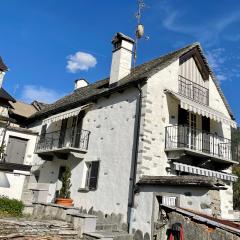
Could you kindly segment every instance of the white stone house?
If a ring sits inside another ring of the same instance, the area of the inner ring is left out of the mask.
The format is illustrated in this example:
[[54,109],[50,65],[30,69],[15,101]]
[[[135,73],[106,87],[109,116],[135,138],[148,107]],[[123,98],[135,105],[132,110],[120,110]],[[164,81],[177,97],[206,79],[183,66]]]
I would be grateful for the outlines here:
[[120,214],[129,231],[140,229],[145,236],[150,236],[154,235],[160,204],[173,205],[226,218],[232,218],[233,209],[232,204],[232,183],[237,177],[231,174],[231,166],[237,161],[231,140],[231,128],[236,126],[232,112],[206,59],[198,42],[138,66],[134,69],[131,68],[132,52],[134,41],[119,32],[113,39],[113,53],[110,77],[91,84],[82,79],[76,81],[75,90],[70,94],[49,105],[29,118],[29,129],[39,133],[32,170],[33,174],[30,185],[34,193],[33,201],[53,202],[61,186],[60,180],[66,165],[70,166],[72,174],[71,197],[74,201],[74,206],[81,207],[87,211],[97,211],[107,215],[113,214]]

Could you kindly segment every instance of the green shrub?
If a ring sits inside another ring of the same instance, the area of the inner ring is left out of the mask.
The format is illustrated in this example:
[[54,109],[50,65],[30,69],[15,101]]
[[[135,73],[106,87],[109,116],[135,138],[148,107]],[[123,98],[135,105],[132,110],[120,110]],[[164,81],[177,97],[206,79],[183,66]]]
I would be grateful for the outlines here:
[[14,199],[9,199],[8,197],[4,196],[0,196],[0,215],[9,216],[22,216],[23,208],[24,210],[24,205],[22,201]]
[[64,198],[69,199],[71,194],[70,189],[72,185],[71,182],[71,171],[69,167],[67,166],[65,171],[61,180],[62,180],[62,187],[60,191],[60,198]]

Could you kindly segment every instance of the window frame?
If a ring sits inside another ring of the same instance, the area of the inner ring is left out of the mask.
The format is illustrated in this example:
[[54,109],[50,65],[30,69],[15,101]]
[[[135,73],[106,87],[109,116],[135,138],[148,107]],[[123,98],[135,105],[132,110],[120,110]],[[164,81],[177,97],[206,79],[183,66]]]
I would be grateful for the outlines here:
[[[99,176],[100,166],[100,161],[98,160],[94,161],[93,161],[85,162],[87,168],[85,176],[84,190],[85,189],[89,191],[96,191],[98,187]],[[94,177],[91,177],[92,171],[92,164],[93,162],[96,163],[98,163],[97,169],[97,173],[95,179],[96,177],[96,183],[95,187],[91,187],[89,186],[90,184],[91,178],[92,178]]]

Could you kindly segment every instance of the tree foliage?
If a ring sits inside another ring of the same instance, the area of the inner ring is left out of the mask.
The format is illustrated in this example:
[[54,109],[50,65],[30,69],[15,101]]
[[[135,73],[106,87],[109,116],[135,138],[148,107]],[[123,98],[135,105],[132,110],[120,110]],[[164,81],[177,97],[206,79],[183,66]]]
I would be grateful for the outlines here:
[[62,180],[62,188],[61,188],[59,197],[62,198],[64,198],[69,199],[71,194],[70,189],[72,185],[71,182],[71,171],[69,167],[67,166],[65,171],[61,180]]
[[[240,164],[238,164],[233,166],[233,174],[237,175],[238,176],[238,180],[237,181],[233,183],[233,201],[234,209],[236,209],[240,210]],[[239,155],[240,145],[240,128],[238,128],[232,131],[232,143],[233,143],[235,147],[238,146],[235,149],[235,154],[236,152],[238,156]]]

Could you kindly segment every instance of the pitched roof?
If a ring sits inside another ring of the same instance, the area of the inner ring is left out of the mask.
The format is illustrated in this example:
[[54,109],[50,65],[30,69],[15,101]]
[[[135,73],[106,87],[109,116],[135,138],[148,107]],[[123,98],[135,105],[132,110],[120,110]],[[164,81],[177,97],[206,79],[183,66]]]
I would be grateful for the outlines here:
[[4,63],[1,57],[0,58],[0,71],[4,71],[8,70],[8,68]]
[[216,179],[212,177],[200,176],[187,175],[185,176],[142,176],[142,178],[138,181],[137,185],[154,185],[161,186],[159,185],[168,186],[195,186],[213,189],[225,189],[224,184],[221,180]]
[[[207,225],[212,227],[213,226],[217,228],[220,228],[227,231],[238,235],[239,237],[240,233],[240,225],[237,223],[229,220],[225,220],[218,218],[214,217],[201,213],[188,209],[178,207],[163,205],[165,204],[161,204],[161,208],[168,212],[176,212],[182,215],[186,216],[191,219],[195,222]],[[240,239],[238,238],[237,238],[235,239]]]
[[9,101],[15,102],[16,100],[7,92],[1,87],[0,90],[0,99],[3,99]]
[[232,112],[228,104],[212,71],[211,70],[205,57],[204,57],[202,49],[199,43],[194,43],[178,50],[145,63],[140,65],[133,69],[131,73],[116,83],[109,86],[109,78],[104,79],[82,88],[76,90],[72,93],[47,106],[43,109],[35,114],[29,118],[32,120],[36,118],[41,118],[55,114],[69,109],[78,105],[99,97],[109,93],[117,90],[122,87],[126,87],[127,86],[149,78],[160,70],[161,70],[176,60],[181,56],[185,54],[192,49],[197,48],[203,58],[205,64],[210,73],[212,78],[215,83],[223,101],[225,104],[232,119],[234,119]]
[[15,101],[17,102],[10,102],[11,107],[12,105],[12,110],[11,108],[10,113],[26,118],[30,117],[30,116],[36,112],[37,112],[37,110],[33,105],[25,103],[20,101]]
[[41,110],[49,104],[41,102],[34,100],[36,101],[34,101],[30,104],[32,105],[37,109],[35,110],[40,111]]

